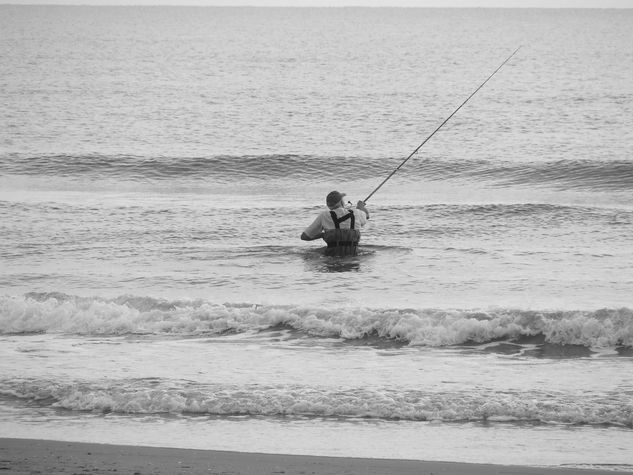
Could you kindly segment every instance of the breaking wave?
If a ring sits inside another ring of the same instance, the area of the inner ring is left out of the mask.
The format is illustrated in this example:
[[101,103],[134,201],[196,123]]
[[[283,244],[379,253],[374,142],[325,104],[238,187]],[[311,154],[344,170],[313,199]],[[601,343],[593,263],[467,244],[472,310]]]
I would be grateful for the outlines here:
[[607,397],[570,395],[560,392],[550,391],[546,393],[537,391],[512,393],[459,391],[451,392],[428,392],[417,390],[394,390],[387,388],[346,388],[330,389],[295,385],[273,386],[259,386],[202,385],[170,380],[146,379],[94,382],[60,382],[49,380],[0,380],[0,395],[3,399],[58,409],[104,413],[139,414],[174,414],[219,416],[326,417],[346,419],[372,419],[418,421],[463,422],[477,421],[607,425],[633,427],[633,406],[627,394],[613,393]]
[[239,304],[219,304],[201,300],[179,300],[171,301],[146,297],[127,296],[111,299],[78,297],[57,293],[31,293],[24,296],[0,296],[0,334],[15,334],[36,332],[87,335],[110,335],[147,334],[184,336],[250,332],[257,332],[281,326],[289,327],[309,337],[339,338],[349,340],[376,338],[412,345],[437,347],[504,340],[520,340],[527,337],[541,336],[544,342],[561,345],[581,345],[588,348],[633,347],[633,311],[629,308],[569,311],[539,311],[510,309],[468,310],[416,309],[337,308],[333,309],[306,306]]

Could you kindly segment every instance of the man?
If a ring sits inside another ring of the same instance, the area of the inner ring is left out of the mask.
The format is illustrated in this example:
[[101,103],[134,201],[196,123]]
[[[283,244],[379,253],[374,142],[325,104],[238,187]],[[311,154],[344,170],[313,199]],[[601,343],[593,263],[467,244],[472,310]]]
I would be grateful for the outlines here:
[[300,239],[308,241],[323,238],[327,245],[326,255],[335,256],[356,256],[360,233],[359,228],[365,225],[369,217],[369,213],[363,201],[358,201],[356,208],[345,209],[344,194],[337,191],[331,191],[326,198],[326,202],[328,209],[321,212],[310,226],[308,226],[302,234]]

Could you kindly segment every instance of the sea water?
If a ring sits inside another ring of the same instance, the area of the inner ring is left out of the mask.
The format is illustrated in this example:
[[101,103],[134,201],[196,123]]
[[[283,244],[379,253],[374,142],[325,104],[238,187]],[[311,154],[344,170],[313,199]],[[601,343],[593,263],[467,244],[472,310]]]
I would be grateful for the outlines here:
[[[633,160],[632,14],[630,10],[499,10],[352,8],[0,7],[0,436],[264,452],[563,466],[600,466],[633,471]],[[354,202],[364,198],[520,44],[522,48],[470,102],[367,202],[371,215],[358,257],[339,259],[322,255],[323,242],[300,242],[299,235],[322,208],[327,192],[340,189]]]

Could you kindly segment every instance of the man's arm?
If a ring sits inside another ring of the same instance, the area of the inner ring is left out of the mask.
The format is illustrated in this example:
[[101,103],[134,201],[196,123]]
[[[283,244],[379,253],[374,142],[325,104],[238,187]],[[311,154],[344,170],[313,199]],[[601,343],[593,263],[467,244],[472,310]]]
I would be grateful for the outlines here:
[[323,234],[323,229],[320,216],[317,217],[310,226],[307,227],[301,235],[301,240],[308,241],[316,240],[322,238]]
[[356,206],[356,208],[362,211],[364,211],[365,214],[367,219],[369,219],[369,212],[366,207],[365,203],[363,201],[359,200]]
[[318,234],[316,237],[312,237],[308,236],[304,231],[301,235],[301,240],[307,241],[318,240],[316,239],[321,239],[323,235],[323,233]]

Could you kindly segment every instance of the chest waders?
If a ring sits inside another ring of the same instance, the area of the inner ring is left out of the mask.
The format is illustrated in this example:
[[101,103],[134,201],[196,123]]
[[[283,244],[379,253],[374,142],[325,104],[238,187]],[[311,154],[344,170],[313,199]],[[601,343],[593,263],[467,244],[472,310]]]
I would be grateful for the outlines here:
[[[342,257],[347,256],[357,256],[358,243],[360,239],[360,232],[355,227],[355,219],[353,211],[348,211],[350,212],[339,219],[334,211],[330,211],[331,216],[335,226],[335,229],[325,231],[323,238],[327,244],[326,255]],[[350,219],[350,229],[340,229],[340,223]]]

